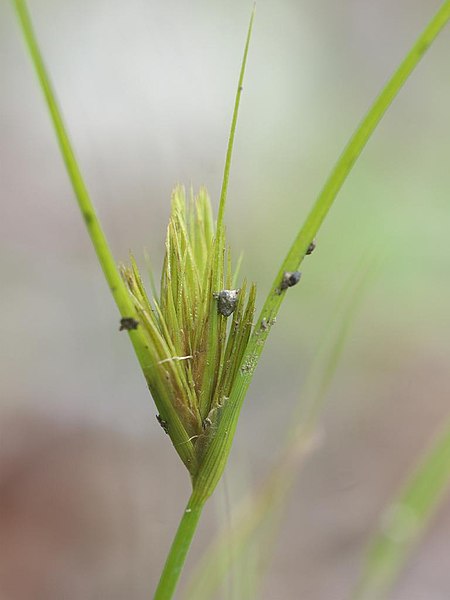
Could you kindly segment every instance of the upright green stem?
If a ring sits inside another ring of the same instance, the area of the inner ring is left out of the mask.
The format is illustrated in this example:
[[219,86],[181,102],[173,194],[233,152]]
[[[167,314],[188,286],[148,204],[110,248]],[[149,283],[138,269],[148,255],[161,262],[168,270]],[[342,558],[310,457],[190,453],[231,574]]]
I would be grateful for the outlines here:
[[227,195],[229,178],[234,141],[240,102],[242,91],[249,46],[252,33],[253,24],[256,8],[256,3],[254,5],[249,24],[244,52],[241,67],[237,90],[236,93],[235,102],[227,149],[220,199],[217,222],[217,230],[219,231],[223,221],[226,199]]
[[[209,490],[200,491],[194,482],[194,490],[182,518],[168,555],[155,595],[153,600],[170,600],[174,592],[203,507],[209,495]],[[233,148],[238,115],[248,53],[256,8],[256,4],[254,4],[248,28],[246,42],[240,72],[227,149],[217,221],[217,232],[221,232],[227,195]]]
[[171,600],[176,587],[190,546],[202,511],[205,501],[199,500],[194,491],[191,496],[182,517],[177,531],[171,547],[154,596],[154,600]]

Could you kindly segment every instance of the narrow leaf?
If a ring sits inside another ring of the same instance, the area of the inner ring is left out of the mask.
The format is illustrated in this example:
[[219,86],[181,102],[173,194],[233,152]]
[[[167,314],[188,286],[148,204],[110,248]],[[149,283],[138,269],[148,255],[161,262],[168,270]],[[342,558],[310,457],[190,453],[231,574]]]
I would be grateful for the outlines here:
[[217,434],[212,442],[196,480],[198,494],[211,494],[220,478],[230,451],[242,405],[270,328],[263,328],[263,323],[270,323],[276,316],[287,291],[281,289],[284,272],[295,272],[303,260],[309,246],[316,234],[350,171],[382,117],[408,78],[436,37],[450,18],[450,0],[446,0],[416,41],[412,48],[386,85],[351,138],[336,164],[293,243],[280,268],[267,297],[244,356],[239,374],[236,378],[229,400],[223,411]]
[[[122,318],[131,318],[139,321],[135,306],[120,274],[97,216],[84,181],[50,81],[36,38],[26,4],[23,0],[13,0],[25,41],[29,51],[41,88],[43,92],[65,164],[80,210],[103,272]],[[176,412],[171,404],[166,402],[163,395],[160,399],[154,398],[161,416],[167,423],[167,430],[181,458],[189,470],[196,470],[196,461],[193,446]],[[147,381],[151,380],[155,365],[149,361],[148,340],[141,326],[128,331],[134,350]]]

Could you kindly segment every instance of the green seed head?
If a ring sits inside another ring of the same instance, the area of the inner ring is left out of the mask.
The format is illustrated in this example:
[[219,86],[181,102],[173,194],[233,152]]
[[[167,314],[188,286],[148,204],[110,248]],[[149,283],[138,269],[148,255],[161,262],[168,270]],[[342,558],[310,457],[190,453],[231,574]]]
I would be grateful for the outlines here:
[[[172,205],[166,240],[166,249],[159,296],[149,299],[145,290],[135,261],[132,256],[130,266],[121,269],[147,339],[148,359],[152,366],[146,378],[159,412],[158,419],[170,436],[175,446],[188,442],[192,443],[196,460],[187,466],[193,475],[201,462],[204,451],[216,431],[218,421],[240,367],[252,328],[256,286],[251,286],[248,294],[245,280],[239,290],[232,289],[234,277],[230,251],[226,246],[223,226],[215,230],[209,197],[205,189],[201,189],[198,195],[186,201],[184,188],[177,186],[172,197]],[[175,414],[182,428],[171,427],[171,416]]]

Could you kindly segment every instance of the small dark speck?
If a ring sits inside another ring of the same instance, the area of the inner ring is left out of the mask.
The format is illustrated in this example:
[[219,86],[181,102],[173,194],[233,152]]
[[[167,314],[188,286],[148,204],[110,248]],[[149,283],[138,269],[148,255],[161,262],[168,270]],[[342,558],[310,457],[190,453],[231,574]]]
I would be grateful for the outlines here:
[[306,256],[307,255],[313,254],[312,253],[316,247],[317,244],[316,239],[313,239],[311,243],[309,245],[306,252]]
[[84,213],[83,211],[83,216],[86,223],[88,224],[92,223],[93,219],[93,217],[91,213],[87,211],[85,211]]
[[123,331],[124,330],[128,331],[137,329],[139,323],[134,318],[130,317],[125,317],[120,320],[120,324],[119,331]]
[[426,41],[424,41],[420,43],[417,49],[417,53],[420,55],[424,54],[428,49],[430,45],[430,42]]
[[205,430],[210,427],[211,427],[212,423],[211,419],[208,416],[207,418],[203,420],[202,425],[203,430]]
[[161,416],[158,414],[157,413],[156,418],[157,420],[163,429],[166,434],[168,434],[168,425],[167,421],[163,420]]
[[239,86],[239,92],[242,92],[243,90],[243,86]]

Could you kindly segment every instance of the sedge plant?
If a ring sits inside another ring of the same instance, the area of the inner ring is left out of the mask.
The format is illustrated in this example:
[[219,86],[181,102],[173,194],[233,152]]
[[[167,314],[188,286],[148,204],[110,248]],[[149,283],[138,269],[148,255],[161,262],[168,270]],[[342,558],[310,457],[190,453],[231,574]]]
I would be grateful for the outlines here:
[[155,600],[169,600],[173,595],[204,505],[221,478],[228,458],[242,405],[267,338],[286,293],[300,278],[299,267],[305,256],[311,252],[313,240],[351,169],[383,115],[409,76],[450,17],[450,0],[445,0],[373,104],[343,151],[279,268],[258,319],[254,320],[255,285],[242,282],[235,288],[231,254],[225,239],[224,218],[233,146],[246,63],[255,10],[251,16],[237,89],[217,218],[215,223],[206,189],[186,197],[183,188],[177,188],[173,194],[160,293],[148,298],[133,257],[129,266],[117,266],[87,190],[34,33],[25,0],[12,0],[17,13],[21,29],[43,92],[70,180],[98,259],[121,317],[121,328],[127,331],[158,412],[158,418],[189,474],[192,484],[192,493],[182,517],[154,595]]

